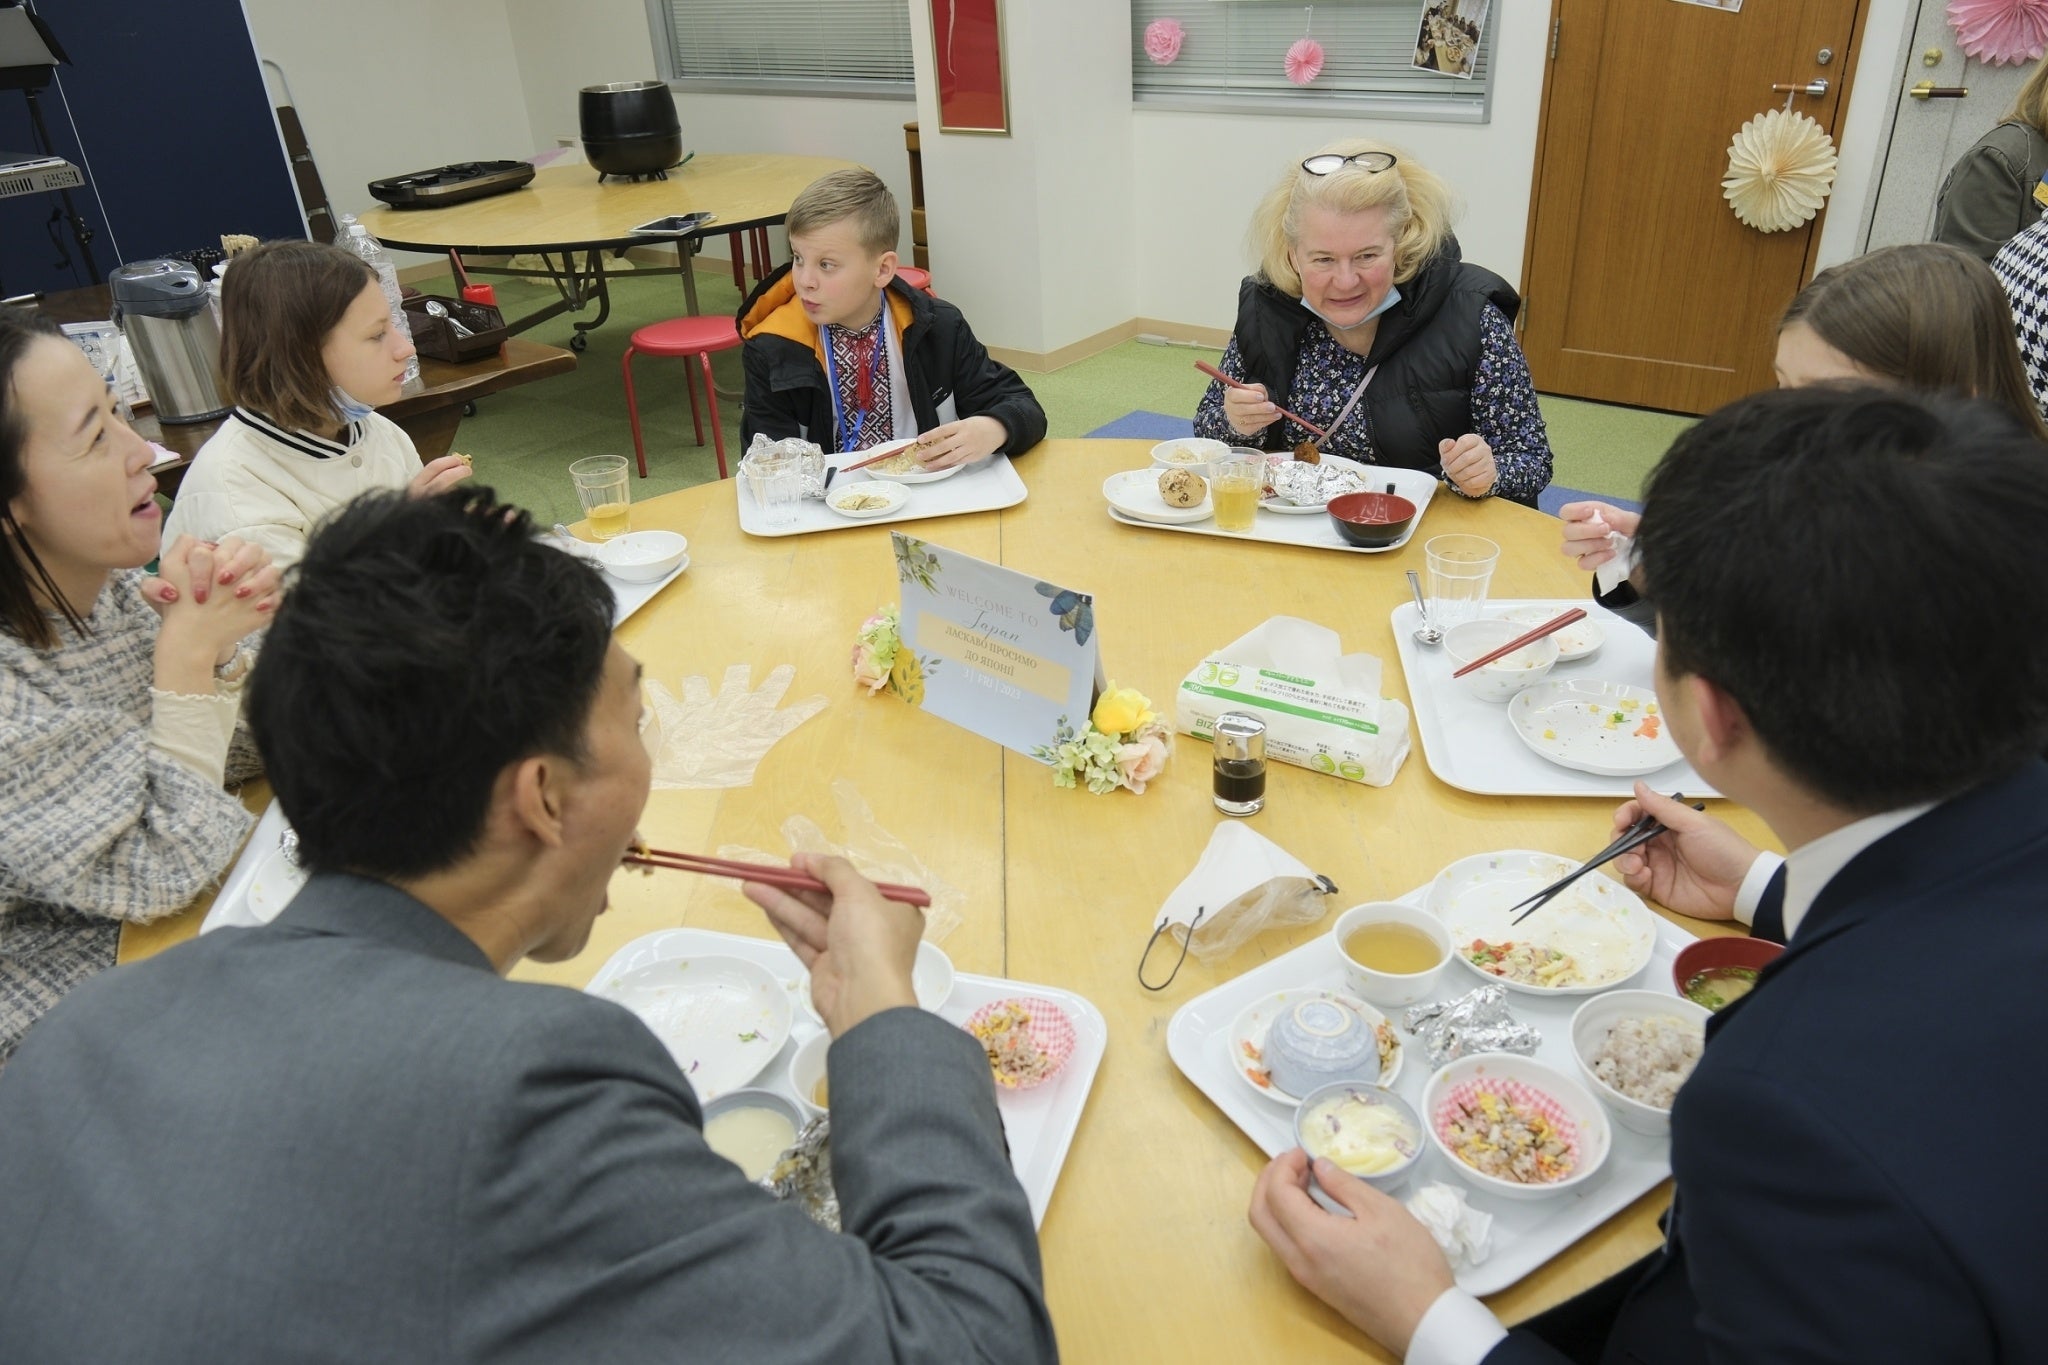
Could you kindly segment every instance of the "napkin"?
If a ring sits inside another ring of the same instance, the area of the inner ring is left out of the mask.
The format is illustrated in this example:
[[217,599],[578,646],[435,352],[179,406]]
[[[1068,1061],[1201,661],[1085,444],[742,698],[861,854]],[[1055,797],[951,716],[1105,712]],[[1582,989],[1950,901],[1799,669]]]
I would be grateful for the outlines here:
[[1405,1202],[1409,1212],[1428,1229],[1453,1268],[1476,1265],[1487,1259],[1491,1250],[1490,1230],[1493,1216],[1473,1209],[1467,1204],[1467,1192],[1461,1187],[1441,1181],[1423,1186]]
[[1164,901],[1153,934],[1168,933],[1204,961],[1224,957],[1265,928],[1311,922],[1321,917],[1336,886],[1242,821],[1220,820],[1195,867]]

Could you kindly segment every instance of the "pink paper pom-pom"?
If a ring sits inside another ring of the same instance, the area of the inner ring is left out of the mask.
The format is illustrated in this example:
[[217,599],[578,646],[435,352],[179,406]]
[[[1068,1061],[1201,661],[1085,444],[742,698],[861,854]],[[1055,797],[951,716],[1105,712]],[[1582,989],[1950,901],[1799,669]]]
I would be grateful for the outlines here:
[[1288,50],[1285,60],[1285,73],[1288,80],[1294,84],[1304,86],[1314,81],[1324,65],[1324,49],[1320,43],[1308,37],[1295,42]]
[[1184,27],[1177,21],[1171,18],[1162,18],[1154,21],[1147,26],[1144,36],[1144,47],[1147,57],[1156,64],[1164,65],[1173,63],[1180,53],[1185,35]]
[[2020,64],[2038,59],[2048,47],[2048,0],[1950,0],[1945,13],[1965,54],[1977,60],[1996,65]]

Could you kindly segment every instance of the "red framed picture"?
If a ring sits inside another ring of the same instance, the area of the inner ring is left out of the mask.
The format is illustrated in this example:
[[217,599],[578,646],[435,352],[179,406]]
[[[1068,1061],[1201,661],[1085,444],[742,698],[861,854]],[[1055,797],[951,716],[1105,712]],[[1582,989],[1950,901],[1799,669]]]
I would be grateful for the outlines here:
[[931,0],[932,30],[939,95],[940,131],[944,133],[977,133],[1006,135],[1010,132],[1003,68],[1000,0]]

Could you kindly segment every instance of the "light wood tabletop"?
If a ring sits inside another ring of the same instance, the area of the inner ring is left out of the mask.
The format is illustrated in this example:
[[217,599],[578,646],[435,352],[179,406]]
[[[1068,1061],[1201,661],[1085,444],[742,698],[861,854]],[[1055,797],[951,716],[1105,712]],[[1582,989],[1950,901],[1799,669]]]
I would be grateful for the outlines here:
[[668,172],[668,179],[632,182],[612,178],[600,183],[597,171],[585,164],[545,167],[522,189],[444,208],[404,210],[382,207],[359,214],[359,221],[386,246],[427,252],[506,253],[655,243],[658,239],[633,236],[631,228],[659,217],[707,211],[718,216],[704,231],[707,236],[782,221],[795,195],[819,176],[854,165],[834,158],[767,154],[703,154]]
[[[866,526],[784,539],[754,539],[739,531],[731,481],[669,494],[633,508],[634,528],[675,530],[690,538],[691,569],[620,629],[621,642],[672,692],[692,673],[719,682],[729,664],[750,664],[756,685],[778,663],[796,666],[790,700],[822,693],[830,705],[779,743],[746,788],[652,793],[642,829],[658,846],[711,852],[735,844],[786,855],[782,823],[800,814],[839,834],[833,780],[850,782],[879,822],[965,895],[965,923],[942,943],[960,970],[1060,986],[1090,999],[1108,1019],[1109,1047],[1041,1229],[1048,1293],[1065,1360],[1076,1362],[1388,1359],[1294,1282],[1246,1224],[1245,1209],[1264,1155],[1168,1059],[1165,1030],[1175,1010],[1199,994],[1328,930],[1330,921],[1266,933],[1218,964],[1189,958],[1171,987],[1154,995],[1138,986],[1134,971],[1161,902],[1197,859],[1214,826],[1207,746],[1183,736],[1166,774],[1143,796],[1054,789],[1046,769],[886,695],[870,698],[851,681],[848,651],[863,617],[898,595],[887,528]],[[1559,555],[1555,520],[1501,501],[1434,498],[1416,540],[1402,550],[1372,557],[1165,533],[1113,523],[1098,492],[1107,474],[1147,464],[1147,442],[1053,440],[1018,460],[1030,496],[1013,509],[915,524],[920,538],[1092,592],[1107,674],[1169,706],[1181,676],[1206,653],[1277,613],[1315,619],[1386,663],[1385,692],[1407,699],[1388,620],[1428,535],[1471,530],[1501,544],[1495,596],[1582,598],[1588,580]],[[1584,855],[1609,841],[1611,800],[1478,798],[1445,786],[1429,772],[1419,746],[1389,788],[1368,787],[1275,764],[1255,827],[1340,885],[1339,905],[1402,895],[1466,854],[1515,846]],[[579,986],[631,938],[681,925],[770,938],[766,924],[730,883],[676,874],[620,874],[588,948],[570,963],[520,966],[515,976]],[[1490,1303],[1512,1322],[1561,1300],[1653,1249],[1663,1187]],[[1713,809],[1758,843],[1776,846],[1750,813],[1718,802]],[[196,926],[201,906],[176,930],[146,930],[152,948]],[[1673,916],[1695,934],[1732,931]]]

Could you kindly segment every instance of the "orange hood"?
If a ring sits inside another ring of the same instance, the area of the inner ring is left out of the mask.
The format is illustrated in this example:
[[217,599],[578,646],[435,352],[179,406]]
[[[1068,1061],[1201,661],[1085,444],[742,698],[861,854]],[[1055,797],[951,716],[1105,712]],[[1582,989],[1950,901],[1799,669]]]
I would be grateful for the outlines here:
[[[771,279],[760,294],[740,317],[738,329],[743,340],[760,335],[779,337],[810,347],[822,370],[825,366],[822,329],[806,315],[785,267],[785,272],[780,279]],[[884,289],[899,337],[906,333],[914,319],[912,304],[894,289]]]

